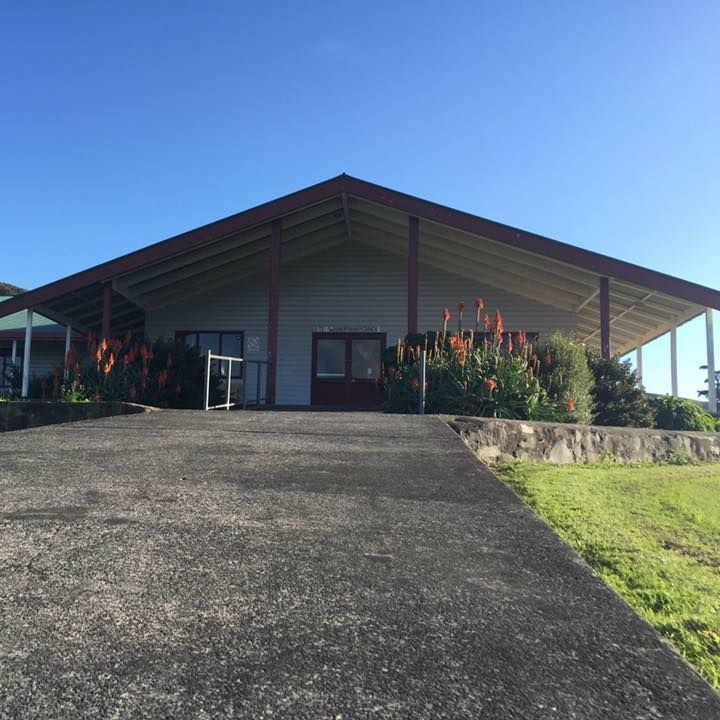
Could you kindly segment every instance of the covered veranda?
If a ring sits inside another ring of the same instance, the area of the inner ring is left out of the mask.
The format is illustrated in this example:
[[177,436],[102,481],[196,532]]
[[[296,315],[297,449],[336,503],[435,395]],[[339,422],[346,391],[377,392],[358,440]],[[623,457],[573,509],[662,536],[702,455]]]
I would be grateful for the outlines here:
[[407,331],[418,331],[418,300],[422,290],[417,269],[421,263],[481,282],[484,286],[509,288],[519,296],[573,314],[577,338],[607,357],[635,352],[638,371],[643,376],[643,346],[664,334],[671,335],[671,391],[678,394],[677,327],[701,315],[705,317],[710,410],[716,413],[713,309],[720,309],[719,291],[350,177],[342,175],[292,194],[144,248],[0,303],[0,317],[22,310],[27,312],[23,357],[23,395],[27,395],[32,349],[32,315],[35,311],[78,332],[104,336],[144,331],[146,314],[164,306],[202,296],[211,287],[233,286],[254,275],[267,278],[267,402],[274,403],[277,376],[278,320],[282,299],[281,266],[299,258],[325,252],[345,243],[359,243],[403,257],[407,270]]

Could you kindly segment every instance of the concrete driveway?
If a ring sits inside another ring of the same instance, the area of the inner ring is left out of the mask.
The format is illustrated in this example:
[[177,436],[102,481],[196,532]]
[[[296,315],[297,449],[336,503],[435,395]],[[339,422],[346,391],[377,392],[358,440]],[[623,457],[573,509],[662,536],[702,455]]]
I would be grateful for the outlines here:
[[326,413],[210,413],[168,411],[0,434],[0,717],[204,718],[217,717],[344,718],[720,718],[720,697],[608,589],[530,510],[484,468],[438,418]]

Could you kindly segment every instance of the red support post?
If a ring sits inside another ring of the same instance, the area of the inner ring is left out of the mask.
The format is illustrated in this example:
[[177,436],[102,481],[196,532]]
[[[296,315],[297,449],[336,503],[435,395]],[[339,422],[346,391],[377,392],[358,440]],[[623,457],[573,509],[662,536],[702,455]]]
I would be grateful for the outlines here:
[[272,222],[270,280],[268,302],[268,324],[266,394],[266,404],[275,404],[276,400],[277,366],[278,330],[279,322],[280,272],[282,229],[282,222],[279,218]]
[[601,354],[604,359],[610,359],[611,355],[610,328],[610,309],[609,286],[609,277],[600,277],[600,325],[601,347]]
[[110,338],[112,315],[112,286],[109,282],[103,285],[103,302],[102,325],[102,330],[101,332],[102,338]]
[[418,326],[418,293],[419,289],[418,274],[419,238],[419,218],[415,216],[409,216],[408,235],[408,261],[407,284],[408,297],[407,301],[408,319],[407,325],[408,329],[408,333],[416,333]]

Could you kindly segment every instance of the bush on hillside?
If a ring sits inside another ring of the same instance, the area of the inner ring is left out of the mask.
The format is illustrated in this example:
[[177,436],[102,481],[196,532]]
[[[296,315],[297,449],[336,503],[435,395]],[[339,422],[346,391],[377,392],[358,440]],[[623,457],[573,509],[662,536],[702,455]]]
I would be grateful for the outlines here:
[[621,360],[617,357],[603,359],[595,350],[588,352],[588,364],[594,376],[594,384],[591,392],[594,406],[593,423],[605,426],[651,427],[654,423],[654,415],[647,395],[639,382],[637,374],[632,368],[630,360]]
[[589,366],[585,347],[576,341],[573,337],[558,331],[539,343],[537,349],[538,356],[544,361],[540,363],[540,376],[541,382],[551,398],[555,400],[560,414],[560,422],[591,424],[593,417],[593,408],[592,391],[595,380]]
[[716,431],[716,420],[712,415],[690,400],[669,396],[664,396],[651,399],[650,404],[655,416],[654,427],[661,429],[712,432]]

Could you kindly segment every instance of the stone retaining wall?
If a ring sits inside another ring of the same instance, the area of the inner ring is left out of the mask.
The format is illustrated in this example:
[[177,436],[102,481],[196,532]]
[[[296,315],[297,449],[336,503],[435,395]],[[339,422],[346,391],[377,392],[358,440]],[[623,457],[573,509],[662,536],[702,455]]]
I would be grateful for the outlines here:
[[711,461],[720,462],[720,433],[683,432],[647,429],[606,427],[465,417],[443,417],[449,425],[481,459],[487,461],[512,459],[542,461],[554,464],[589,463],[608,459],[621,463],[638,463],[659,462],[671,459],[684,458],[705,462]]
[[155,409],[144,406],[130,403],[118,402],[104,402],[70,403],[35,401],[20,401],[0,402],[0,432],[17,430],[51,424],[55,424],[118,415],[153,411]]

